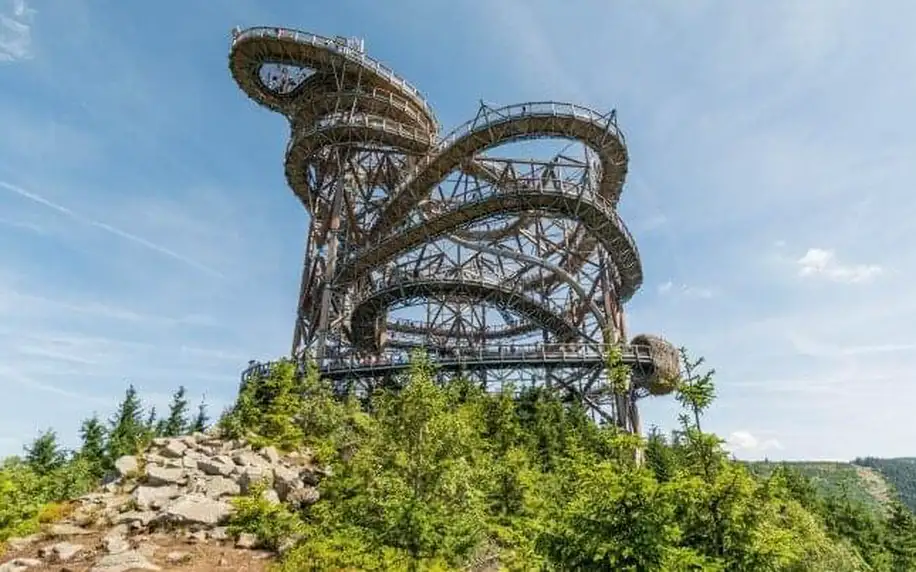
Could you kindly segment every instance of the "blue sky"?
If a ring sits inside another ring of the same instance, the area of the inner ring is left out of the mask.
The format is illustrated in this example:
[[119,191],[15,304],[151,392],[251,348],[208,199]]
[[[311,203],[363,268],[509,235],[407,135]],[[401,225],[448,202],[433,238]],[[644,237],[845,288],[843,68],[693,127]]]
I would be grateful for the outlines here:
[[[549,99],[574,101],[602,111],[615,107],[629,142],[632,168],[620,207],[641,248],[647,281],[629,306],[630,333],[659,332],[705,357],[718,372],[719,398],[707,422],[742,457],[845,459],[860,455],[915,455],[916,347],[916,260],[909,226],[916,215],[916,113],[916,37],[911,32],[916,3],[829,0],[750,2],[578,1],[576,11],[545,0],[340,2],[117,2],[0,0],[0,369],[0,455],[15,453],[42,428],[53,427],[72,445],[79,420],[95,410],[107,416],[130,380],[161,410],[176,385],[185,384],[196,400],[205,393],[215,414],[234,396],[240,369],[249,358],[266,359],[288,351],[306,224],[305,213],[285,184],[282,164],[289,129],[281,117],[256,106],[234,85],[227,68],[229,32],[232,26],[279,25],[330,35],[363,36],[369,53],[397,70],[426,93],[446,129],[471,117],[480,98],[500,104]],[[642,403],[646,423],[671,427],[677,413],[672,399]]]

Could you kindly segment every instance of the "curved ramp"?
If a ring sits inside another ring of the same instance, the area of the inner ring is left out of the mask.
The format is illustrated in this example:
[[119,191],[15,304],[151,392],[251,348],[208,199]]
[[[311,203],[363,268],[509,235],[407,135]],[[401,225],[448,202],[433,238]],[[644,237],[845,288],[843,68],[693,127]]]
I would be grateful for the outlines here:
[[457,208],[403,230],[380,244],[361,250],[341,268],[336,280],[343,284],[353,281],[369,271],[422,244],[444,235],[456,228],[485,218],[495,213],[542,211],[555,213],[581,221],[596,239],[604,244],[613,257],[620,274],[619,294],[623,300],[628,300],[642,284],[642,270],[635,242],[617,213],[610,204],[598,195],[590,195],[571,185],[564,185],[559,188],[551,187],[527,190],[502,190],[475,202],[464,203]]
[[533,102],[493,110],[459,127],[439,143],[433,153],[425,157],[397,189],[386,205],[381,216],[370,232],[370,240],[385,234],[402,221],[412,209],[465,160],[500,144],[535,138],[563,138],[581,141],[593,149],[601,158],[602,176],[598,192],[616,206],[622,190],[627,168],[627,153],[622,135],[607,116],[578,105],[558,102]]
[[456,299],[486,300],[493,304],[521,315],[556,335],[559,340],[570,341],[579,337],[578,328],[561,316],[550,306],[521,294],[509,285],[470,279],[442,279],[431,277],[424,277],[419,279],[396,281],[378,287],[356,304],[352,315],[351,326],[352,342],[357,348],[378,350],[375,337],[377,320],[393,303],[434,296]]
[[261,66],[266,63],[274,63],[311,68],[317,72],[334,73],[347,65],[351,66],[364,84],[375,86],[398,94],[411,101],[425,116],[429,125],[437,125],[435,115],[420,91],[380,62],[334,39],[310,33],[284,28],[258,27],[244,30],[233,38],[230,54],[230,70],[234,79],[243,91],[252,99],[272,110],[287,114],[293,111],[302,85],[288,93],[280,93],[264,84],[260,76]]

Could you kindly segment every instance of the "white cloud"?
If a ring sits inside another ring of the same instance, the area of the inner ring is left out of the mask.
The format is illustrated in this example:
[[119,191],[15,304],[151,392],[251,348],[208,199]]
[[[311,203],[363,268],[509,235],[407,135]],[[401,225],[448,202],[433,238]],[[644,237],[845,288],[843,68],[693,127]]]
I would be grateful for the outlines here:
[[749,432],[744,430],[739,430],[731,433],[726,440],[726,447],[734,454],[756,455],[767,451],[784,449],[778,439],[772,438],[761,439]]
[[883,272],[879,265],[861,264],[853,264],[849,265],[840,263],[837,259],[834,251],[818,248],[811,248],[797,261],[799,275],[805,277],[822,277],[832,281],[851,283],[868,282]]
[[31,58],[31,24],[35,11],[27,6],[24,0],[4,0],[5,5],[0,12],[0,62],[9,62]]

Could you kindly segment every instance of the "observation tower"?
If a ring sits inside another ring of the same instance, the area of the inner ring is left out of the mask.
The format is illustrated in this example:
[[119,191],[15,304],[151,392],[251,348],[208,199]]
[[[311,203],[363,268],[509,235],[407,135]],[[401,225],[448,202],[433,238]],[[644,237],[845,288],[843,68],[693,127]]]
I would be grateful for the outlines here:
[[[291,133],[284,163],[287,182],[310,215],[291,351],[293,358],[316,357],[323,375],[347,390],[369,391],[406,369],[409,350],[424,347],[442,376],[463,375],[499,391],[510,380],[516,388],[536,384],[556,388],[583,402],[601,417],[638,432],[637,398],[670,392],[679,371],[677,350],[654,335],[628,339],[623,306],[639,289],[644,278],[636,244],[616,210],[627,172],[628,152],[614,113],[600,113],[568,102],[530,102],[497,108],[481,103],[474,118],[445,134],[423,93],[368,54],[361,39],[331,38],[285,28],[233,29],[229,65],[237,85],[255,102],[288,118]],[[581,153],[561,153],[542,159],[507,158],[497,154],[499,145],[531,139],[565,139]],[[625,390],[609,392],[606,368],[607,344],[618,346],[632,371]],[[248,373],[270,365],[257,364]]]

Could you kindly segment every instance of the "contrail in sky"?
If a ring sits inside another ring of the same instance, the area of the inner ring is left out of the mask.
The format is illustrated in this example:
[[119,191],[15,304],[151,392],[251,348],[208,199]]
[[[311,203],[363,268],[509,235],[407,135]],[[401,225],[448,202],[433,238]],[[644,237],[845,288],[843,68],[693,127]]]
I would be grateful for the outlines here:
[[151,250],[184,263],[204,272],[220,278],[225,278],[220,272],[204,264],[138,236],[105,223],[87,218],[62,205],[57,204],[34,193],[7,182],[0,181],[1,187],[20,196],[58,212],[78,222],[97,228]]

